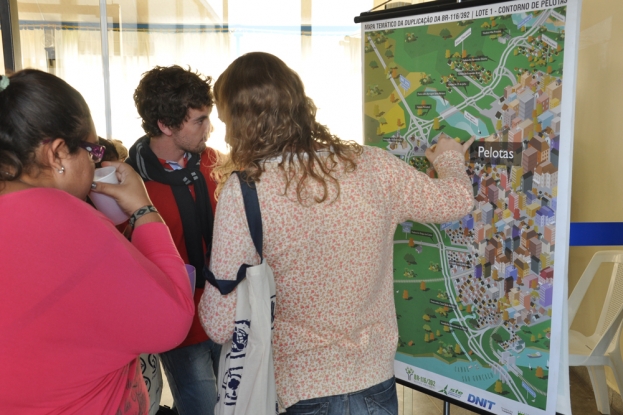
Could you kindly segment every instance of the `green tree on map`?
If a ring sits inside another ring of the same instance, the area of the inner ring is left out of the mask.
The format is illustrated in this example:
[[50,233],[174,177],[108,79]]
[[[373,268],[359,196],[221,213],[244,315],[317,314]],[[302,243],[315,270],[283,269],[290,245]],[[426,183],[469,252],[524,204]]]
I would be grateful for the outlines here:
[[538,378],[543,379],[544,376],[544,372],[542,367],[538,366],[536,370],[535,376]]
[[[531,1],[528,9],[492,18],[500,9],[478,8],[483,11],[470,22],[462,12],[437,23],[406,23],[395,28],[395,33],[370,27],[363,29],[364,55],[364,136],[369,144],[388,151],[414,168],[434,177],[435,171],[423,155],[424,151],[443,137],[464,140],[475,134],[479,140],[503,143],[515,140],[520,146],[514,153],[516,163],[506,162],[500,165],[470,159],[468,173],[472,178],[472,189],[480,207],[468,218],[442,226],[431,225],[437,237],[419,245],[416,234],[399,227],[394,236],[393,283],[401,338],[395,360],[418,367],[421,361],[428,372],[439,369],[439,378],[448,375],[447,392],[465,382],[475,389],[497,394],[494,410],[508,400],[543,410],[553,391],[548,394],[548,369],[544,365],[549,349],[551,307],[540,308],[537,268],[553,267],[552,246],[547,254],[530,252],[528,247],[539,250],[533,239],[544,241],[545,231],[535,215],[541,197],[552,198],[555,181],[537,178],[536,171],[555,172],[549,153],[530,150],[527,144],[534,137],[552,146],[560,144],[560,121],[550,122],[557,116],[561,118],[561,98],[566,45],[561,35],[565,27],[565,7],[542,7],[541,16],[535,15]],[[510,288],[504,270],[514,265],[519,274]],[[413,375],[417,384],[439,391],[446,383],[434,385]],[[529,237],[520,244],[508,236],[515,233]],[[522,387],[521,373],[536,396]],[[523,132],[511,127],[511,113]],[[540,262],[530,264],[526,256],[537,256]],[[504,352],[511,353],[515,360],[502,358]],[[521,250],[518,258],[508,252]],[[532,191],[532,201],[528,203],[528,190]],[[529,411],[535,415],[546,415],[538,411]],[[397,82],[404,76],[409,82]],[[542,368],[535,377],[538,364]],[[408,375],[401,369],[405,381]]]
[[433,123],[433,129],[435,130],[439,130],[440,128],[439,118],[437,117],[435,117]]

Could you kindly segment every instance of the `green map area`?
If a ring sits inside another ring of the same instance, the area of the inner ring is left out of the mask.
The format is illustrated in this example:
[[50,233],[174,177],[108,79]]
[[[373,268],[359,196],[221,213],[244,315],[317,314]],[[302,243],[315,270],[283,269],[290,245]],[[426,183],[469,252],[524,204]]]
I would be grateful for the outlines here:
[[400,338],[396,359],[535,408],[546,409],[551,328],[557,194],[566,7],[421,26],[364,31],[364,134],[366,144],[383,148],[431,177],[437,175],[423,153],[443,136],[462,142],[474,136],[478,142],[512,150],[512,159],[491,159],[472,152],[468,169],[476,201],[474,211],[459,221],[436,225],[406,222],[397,227],[394,243],[394,291]]

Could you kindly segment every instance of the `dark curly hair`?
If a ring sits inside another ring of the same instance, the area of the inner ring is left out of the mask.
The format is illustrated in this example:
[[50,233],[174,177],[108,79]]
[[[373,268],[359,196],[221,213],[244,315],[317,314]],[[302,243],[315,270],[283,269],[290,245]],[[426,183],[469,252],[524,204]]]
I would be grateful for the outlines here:
[[[316,121],[316,107],[311,99],[307,97],[300,77],[281,60],[273,55],[261,52],[252,52],[244,55],[235,60],[216,81],[214,91],[219,113],[226,123],[226,141],[231,147],[229,158],[221,161],[214,174],[219,183],[219,192],[232,170],[245,170],[250,181],[259,181],[265,167],[262,161],[281,156],[279,168],[283,171],[286,183],[284,194],[295,183],[298,202],[303,203],[303,190],[309,178],[323,187],[322,196],[313,198],[318,204],[329,198],[329,186],[336,188],[338,197],[340,188],[337,176],[338,169],[342,167],[348,172],[356,170],[356,158],[362,151],[361,145],[351,141],[344,141],[329,132],[327,127]],[[316,152],[320,149],[332,149],[325,159]]]
[[45,139],[63,138],[70,152],[74,154],[79,148],[80,142],[88,137],[92,129],[92,121],[89,108],[81,94],[63,80],[51,74],[33,69],[24,69],[9,76],[9,85],[0,94],[0,181],[10,181],[19,178],[23,172],[29,172],[31,168],[36,166],[35,152]]
[[118,152],[116,147],[113,142],[107,139],[98,136],[98,144],[105,147],[105,151],[101,161],[95,164],[96,168],[102,168],[102,162],[107,161],[120,161],[120,156]]
[[143,121],[141,126],[149,137],[157,137],[163,133],[158,126],[158,121],[171,128],[176,129],[180,127],[186,119],[189,108],[198,109],[213,106],[213,98],[210,85],[211,77],[203,77],[200,73],[184,69],[179,66],[175,65],[168,67],[162,67],[158,66],[145,73],[134,93],[134,99],[137,110]]

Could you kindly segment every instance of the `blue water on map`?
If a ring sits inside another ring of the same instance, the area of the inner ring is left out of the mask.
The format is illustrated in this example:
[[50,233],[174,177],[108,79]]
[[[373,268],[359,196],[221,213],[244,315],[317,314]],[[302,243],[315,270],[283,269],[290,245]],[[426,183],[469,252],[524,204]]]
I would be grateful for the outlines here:
[[[512,21],[516,26],[520,24],[528,15],[525,13],[512,14]],[[561,28],[564,29],[564,26],[556,26],[552,23],[549,22],[544,25],[549,31],[555,32],[559,32]],[[531,19],[525,24],[526,28],[532,27],[534,23],[539,19],[537,18]]]
[[[458,111],[444,120],[452,126],[467,132],[471,135],[478,137],[488,137],[490,134],[485,123],[480,118],[478,127],[466,119],[462,112]],[[451,108],[451,104],[442,97],[438,96],[431,96],[436,102],[436,112],[440,114]],[[427,87],[426,91],[433,91],[435,90]]]
[[[484,389],[488,388],[498,377],[491,369],[485,368],[475,361],[471,362],[467,362],[459,361],[452,364],[447,364],[437,358],[431,357],[414,357],[400,353],[396,353],[395,359],[401,362],[430,371],[430,372]],[[526,348],[520,355],[516,355],[516,365],[534,370],[539,366],[546,370],[548,367],[549,353],[536,349]],[[541,354],[541,357],[530,358],[527,354],[534,354],[538,352]]]
[[447,364],[437,358],[431,357],[414,357],[400,353],[396,353],[395,359],[404,363],[427,370],[433,373],[465,383],[472,385],[481,389],[486,389],[492,385],[499,377],[493,373],[491,369],[484,368],[479,364],[475,362],[465,362],[459,361],[452,364]]
[[[530,366],[535,370],[537,366],[541,366],[543,369],[547,369],[549,357],[549,353],[541,350],[526,348],[516,359],[516,365],[519,366],[529,367]],[[530,358],[527,354],[534,354],[538,352],[541,354],[541,357]]]

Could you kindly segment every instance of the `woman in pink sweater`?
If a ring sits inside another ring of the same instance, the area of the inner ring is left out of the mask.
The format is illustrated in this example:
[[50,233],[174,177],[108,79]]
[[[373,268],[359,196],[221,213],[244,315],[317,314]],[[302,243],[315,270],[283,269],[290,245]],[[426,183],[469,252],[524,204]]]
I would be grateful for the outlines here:
[[[222,171],[243,170],[256,183],[263,224],[263,251],[265,260],[273,269],[277,291],[273,344],[277,390],[281,405],[290,413],[339,414],[397,413],[396,389],[393,374],[393,362],[398,336],[393,296],[393,237],[398,224],[407,220],[439,223],[461,218],[471,210],[474,202],[470,181],[466,173],[464,155],[471,141],[462,145],[450,139],[442,139],[434,150],[427,153],[440,178],[433,180],[384,150],[341,141],[315,120],[315,107],[306,95],[300,77],[277,58],[264,53],[249,53],[233,62],[215,83],[215,96],[220,118],[227,124],[226,140],[231,147],[229,162],[221,167]],[[234,279],[241,264],[259,264],[259,259],[249,234],[238,177],[226,175],[216,212],[210,268],[218,279]],[[208,335],[221,344],[232,337],[237,295],[221,296],[211,285],[203,294],[199,313]]]
[[[150,404],[136,356],[142,353],[155,353],[171,349],[184,339],[193,317],[192,293],[183,263],[159,214],[143,207],[151,204],[140,178],[131,167],[121,163],[109,163],[117,168],[120,185],[92,184],[95,164],[103,156],[103,148],[99,145],[88,107],[80,94],[61,79],[41,71],[25,70],[0,79],[0,261],[0,284],[4,298],[0,303],[0,406],[6,414],[123,414],[146,415]],[[132,242],[128,242],[106,217],[83,201],[91,189],[115,197],[123,210],[135,218]]]

